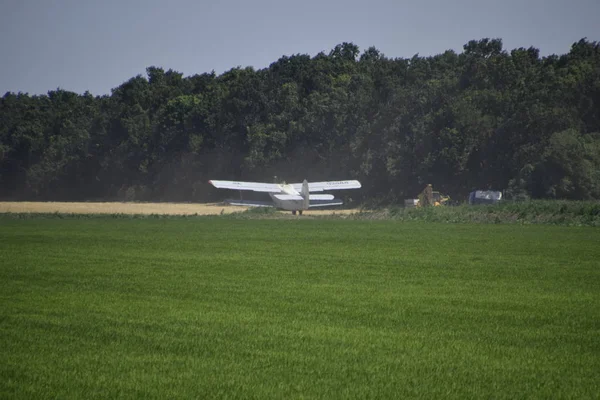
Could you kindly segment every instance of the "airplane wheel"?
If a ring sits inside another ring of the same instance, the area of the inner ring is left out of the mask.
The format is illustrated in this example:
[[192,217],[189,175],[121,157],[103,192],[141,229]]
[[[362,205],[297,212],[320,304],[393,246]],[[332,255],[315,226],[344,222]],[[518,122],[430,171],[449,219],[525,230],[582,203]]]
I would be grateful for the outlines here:
[[299,210],[299,215],[302,215],[303,214],[303,210]]
[[295,210],[291,212],[293,213],[291,214],[296,215],[296,211]]

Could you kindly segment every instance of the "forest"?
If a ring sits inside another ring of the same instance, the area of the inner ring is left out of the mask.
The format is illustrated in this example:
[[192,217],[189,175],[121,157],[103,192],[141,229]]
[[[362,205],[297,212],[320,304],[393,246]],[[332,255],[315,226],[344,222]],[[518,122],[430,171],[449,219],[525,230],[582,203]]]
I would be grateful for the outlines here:
[[573,44],[567,54],[542,56],[536,47],[505,50],[501,39],[470,40],[460,53],[450,50],[432,57],[388,58],[373,46],[361,52],[355,43],[339,43],[329,53],[285,55],[264,69],[237,67],[218,75],[213,72],[187,76],[170,69],[153,66],[111,90],[111,95],[78,94],[58,88],[43,95],[7,92],[0,100],[0,200],[81,201],[89,200],[206,202],[220,200],[225,194],[209,186],[208,179],[279,181],[359,179],[364,187],[351,193],[351,202],[376,202],[388,205],[416,195],[427,183],[456,199],[464,199],[474,189],[504,190],[505,197],[519,200],[533,198],[586,200],[600,199],[600,43],[585,38]]

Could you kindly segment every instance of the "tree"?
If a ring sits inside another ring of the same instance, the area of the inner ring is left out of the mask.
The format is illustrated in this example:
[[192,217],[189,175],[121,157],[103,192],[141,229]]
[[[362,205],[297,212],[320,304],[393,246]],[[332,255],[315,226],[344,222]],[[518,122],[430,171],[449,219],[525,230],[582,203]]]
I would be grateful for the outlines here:
[[286,180],[356,178],[364,181],[360,199],[393,202],[413,196],[429,183],[459,199],[474,189],[508,189],[518,198],[534,197],[584,199],[599,198],[598,133],[600,129],[600,45],[586,39],[575,42],[567,54],[542,57],[535,47],[504,50],[501,39],[470,40],[459,54],[451,50],[429,57],[388,58],[373,46],[360,53],[357,45],[346,41],[312,57],[303,53],[282,57],[264,69],[236,67],[218,75],[213,72],[185,77],[177,71],[152,66],[113,89],[110,96],[81,95],[59,89],[40,96],[9,92],[0,99],[0,198],[75,199],[213,200],[205,182],[214,178],[271,180],[274,174]]

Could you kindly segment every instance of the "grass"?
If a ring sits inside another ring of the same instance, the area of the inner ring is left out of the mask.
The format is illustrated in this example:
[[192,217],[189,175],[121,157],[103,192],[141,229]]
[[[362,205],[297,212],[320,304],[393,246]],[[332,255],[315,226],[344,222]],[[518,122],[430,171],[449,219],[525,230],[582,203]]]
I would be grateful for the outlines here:
[[352,217],[356,219],[392,219],[398,221],[415,221],[457,223],[505,223],[528,224],[546,224],[570,226],[593,226],[600,227],[600,201],[566,201],[544,200],[533,200],[520,202],[505,201],[494,205],[479,205],[475,206],[467,205],[420,208],[407,208],[395,206],[370,210],[366,208]]
[[600,388],[600,231],[593,228],[538,225],[430,224],[343,220],[243,220],[221,217],[120,219],[104,218],[18,218],[0,217],[0,398],[321,398],[597,398]]

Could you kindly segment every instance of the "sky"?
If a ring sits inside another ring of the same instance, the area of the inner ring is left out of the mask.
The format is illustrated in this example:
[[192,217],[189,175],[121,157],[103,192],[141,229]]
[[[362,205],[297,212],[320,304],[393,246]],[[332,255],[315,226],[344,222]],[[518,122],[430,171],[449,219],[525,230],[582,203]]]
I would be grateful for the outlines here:
[[7,91],[40,94],[59,88],[80,93],[88,91],[94,95],[110,94],[112,89],[140,73],[145,76],[146,67],[153,66],[176,70],[187,76],[214,71],[219,74],[237,66],[263,69],[284,55],[327,53],[338,44],[348,41],[358,45],[361,52],[372,45],[390,58],[435,55],[450,49],[460,52],[468,41],[486,38],[502,38],[505,49],[537,47],[542,55],[567,53],[573,43],[585,37],[592,41],[600,41],[600,0],[360,0],[221,0],[0,0],[0,97]]

